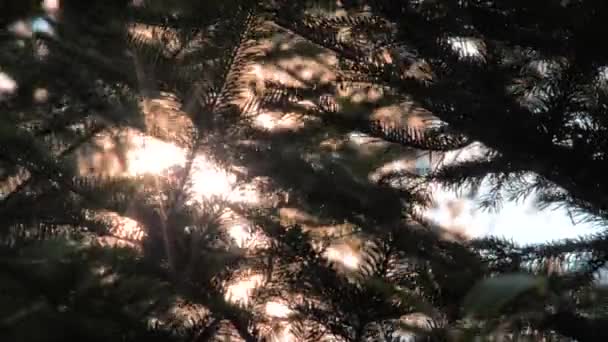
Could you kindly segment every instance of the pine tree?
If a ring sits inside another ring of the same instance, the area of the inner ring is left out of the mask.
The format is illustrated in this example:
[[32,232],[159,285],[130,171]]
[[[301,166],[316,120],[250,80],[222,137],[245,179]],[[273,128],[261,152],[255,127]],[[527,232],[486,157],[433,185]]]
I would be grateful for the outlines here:
[[[11,340],[44,341],[80,338],[100,340],[189,339],[212,335],[220,320],[228,319],[243,332],[247,333],[247,314],[225,302],[215,283],[221,280],[220,271],[240,256],[226,247],[227,237],[217,229],[217,204],[191,203],[187,190],[188,170],[181,176],[168,172],[163,175],[130,175],[123,173],[127,155],[123,152],[125,135],[134,130],[160,135],[167,133],[149,125],[153,109],[148,108],[147,98],[161,90],[151,86],[138,55],[147,53],[133,30],[138,14],[124,1],[89,4],[63,0],[61,7],[52,12],[33,5],[7,18],[7,29],[2,38],[2,130],[1,137],[2,177],[3,335]],[[108,143],[118,149],[115,175],[99,172],[104,165],[86,162],[87,155]],[[174,306],[203,301],[213,308],[213,317],[196,311],[194,321],[179,321],[170,313]],[[242,13],[231,21],[220,21],[226,28],[235,28],[233,39],[216,42],[237,46],[246,26],[248,8],[234,5]],[[191,129],[182,125],[180,130],[169,132],[189,140],[192,152],[199,148],[201,138],[193,142]],[[234,61],[220,55],[211,57],[226,63],[219,77],[227,78]],[[192,112],[201,128],[204,124],[203,109],[195,103]],[[197,16],[196,26],[205,27],[217,19]],[[230,91],[227,80],[221,78],[215,86]],[[235,53],[220,46],[216,51],[232,57]],[[197,60],[177,70],[186,73]],[[149,10],[151,19],[162,17],[156,11]],[[181,86],[170,80],[160,78],[172,87]],[[179,82],[191,83],[181,75],[175,75]],[[227,109],[223,102],[217,101],[215,107]],[[228,11],[224,3],[215,11]],[[193,26],[183,32],[196,32]],[[165,120],[175,124],[174,117]]]
[[[0,215],[2,219],[0,329],[12,341],[49,341],[82,338],[89,340],[209,340],[229,338],[248,340],[393,340],[408,332],[426,340],[500,339],[602,340],[606,297],[593,281],[605,262],[603,235],[524,248],[500,239],[469,240],[447,235],[419,212],[432,200],[427,185],[434,181],[475,190],[488,181],[492,189],[483,205],[499,207],[502,198],[517,199],[539,192],[540,206],[563,204],[576,216],[603,223],[604,101],[602,70],[603,47],[588,43],[590,34],[602,32],[603,6],[586,1],[499,4],[473,1],[330,1],[120,1],[88,3],[66,0],[53,10],[51,1],[2,5],[0,64]],[[415,156],[422,149],[438,157],[476,143],[486,147],[485,155],[423,175],[408,167],[385,172],[381,166]],[[147,163],[181,152],[181,161],[159,171],[137,171],[131,151],[135,142],[175,146],[165,152],[158,148]],[[227,184],[232,190],[252,184],[263,190],[256,200],[239,200],[219,187]],[[232,175],[229,182],[213,178],[219,173]],[[204,162],[213,161],[222,171],[209,169]]]
[[[517,200],[538,193],[540,207],[565,206],[574,218],[604,223],[603,183],[601,173],[605,166],[604,112],[603,47],[594,48],[589,37],[604,30],[601,22],[603,6],[587,1],[565,2],[547,1],[530,4],[520,2],[503,5],[492,2],[460,1],[409,2],[371,1],[347,3],[347,16],[327,18],[296,8],[283,20],[282,24],[337,53],[349,74],[343,78],[348,82],[366,82],[390,88],[429,111],[453,132],[467,137],[464,142],[477,141],[487,147],[488,152],[472,160],[445,167],[430,175],[427,179],[458,187],[479,188],[481,182],[488,182],[492,190],[482,204],[489,207],[499,207],[503,199]],[[506,241],[491,239],[474,242],[472,246],[487,262],[489,273],[528,272],[550,275],[549,292],[562,296],[572,296],[573,300],[547,299],[536,307],[523,306],[516,319],[541,329],[552,329],[578,340],[600,340],[605,333],[601,326],[606,318],[583,298],[598,292],[593,279],[605,264],[604,238],[601,234],[576,241],[563,241],[553,244],[522,248]],[[409,129],[398,135],[392,130],[380,129],[376,134],[392,139],[397,135],[404,145],[442,150],[432,145],[436,135],[411,134]],[[382,33],[362,42],[342,38],[345,31],[352,35],[355,27],[369,35],[373,27]],[[358,113],[370,113],[369,106],[359,106]],[[378,124],[374,126],[395,127],[390,123]],[[462,146],[446,144],[443,148],[457,148]],[[500,323],[510,322],[505,316],[501,316]],[[541,317],[529,318],[530,312]]]

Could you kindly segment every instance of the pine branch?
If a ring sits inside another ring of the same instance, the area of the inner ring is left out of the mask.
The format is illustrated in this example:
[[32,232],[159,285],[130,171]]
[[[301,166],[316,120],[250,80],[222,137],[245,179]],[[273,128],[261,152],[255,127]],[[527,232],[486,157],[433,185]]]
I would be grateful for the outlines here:
[[486,261],[491,270],[499,272],[506,272],[518,270],[528,270],[534,272],[547,272],[554,268],[554,274],[559,280],[559,287],[565,289],[575,289],[587,286],[601,268],[605,266],[608,261],[608,246],[606,236],[600,234],[576,239],[567,239],[551,243],[526,246],[521,247],[514,243],[496,238],[486,238],[472,242],[472,247],[480,253]]
[[[58,155],[57,159],[63,159],[92,138],[94,136],[104,130],[107,127],[104,125],[99,125],[92,128],[88,133],[88,134],[72,144],[72,145],[65,149]],[[21,180],[21,183],[2,199],[0,206],[6,205],[11,199],[14,195],[22,191],[30,185],[34,180],[33,175],[30,173],[27,178]]]
[[[436,91],[434,95],[429,92],[420,92],[409,83],[400,80],[400,88],[415,95],[423,101],[433,113],[454,127],[464,132],[472,138],[498,150],[514,164],[520,164],[546,177],[550,180],[563,187],[575,197],[588,202],[605,212],[607,203],[597,189],[597,184],[593,185],[588,181],[602,178],[597,172],[604,162],[592,160],[585,155],[570,149],[553,145],[549,136],[537,129],[543,125],[529,113],[520,107],[504,94],[504,77],[495,68],[482,71],[484,85],[492,85],[489,89],[473,96],[458,90],[459,84],[449,86],[447,81],[442,87],[439,82],[432,86]],[[435,32],[431,22],[415,21],[416,14],[405,14],[414,21],[418,32]],[[440,104],[446,101],[433,99],[440,94],[448,94],[458,100],[443,108],[433,105],[433,101]],[[438,56],[441,50],[420,41],[420,47],[427,47],[422,51],[433,56]],[[384,12],[395,19],[399,16],[400,23],[407,22],[402,14]],[[469,117],[468,121],[460,121],[458,114],[465,114]],[[511,132],[518,132],[518,140],[510,139]],[[411,35],[411,31],[403,27],[401,35]],[[419,37],[427,42],[434,40],[432,36]],[[487,115],[496,112],[505,114],[497,115]],[[484,99],[485,103],[479,103],[479,99]],[[504,108],[499,108],[496,104],[500,104]]]
[[246,41],[251,30],[251,26],[255,20],[255,16],[254,11],[246,8],[235,17],[237,22],[232,33],[235,40],[232,49],[228,51],[229,55],[222,60],[221,71],[221,75],[216,81],[211,90],[216,94],[208,104],[204,99],[204,91],[199,84],[194,86],[193,91],[194,101],[193,105],[198,104],[198,108],[190,108],[186,107],[186,112],[193,112],[193,121],[199,132],[196,137],[186,166],[185,176],[180,187],[183,188],[187,176],[189,175],[194,155],[200,146],[202,138],[202,130],[205,125],[211,123],[204,121],[211,119],[204,116],[215,115],[227,105],[225,102],[229,101],[233,98],[238,79],[243,67],[241,54],[243,51],[243,45]]
[[114,59],[109,59],[99,54],[93,50],[85,50],[70,42],[57,40],[51,36],[44,34],[38,34],[36,37],[47,43],[53,48],[63,52],[66,55],[73,56],[80,60],[87,65],[93,65],[101,71],[102,69],[105,75],[110,75],[120,81],[125,82],[131,86],[136,87],[137,85],[137,81],[134,75],[128,71],[132,69],[127,65]]
[[[324,123],[345,129],[356,130],[387,141],[413,148],[435,151],[449,151],[463,148],[472,143],[466,136],[453,132],[447,126],[426,128],[413,127],[406,124],[398,124],[392,123],[388,120],[377,120],[365,118],[367,113],[350,113],[346,114],[340,112],[340,107],[331,99],[326,99],[323,95],[319,96],[316,94],[323,93],[323,89],[317,89],[310,91],[269,83],[266,87],[274,90],[260,100],[260,108],[270,108],[277,107],[284,111],[291,103],[295,107],[305,111],[305,113],[319,116]],[[298,107],[295,102],[313,98],[316,108],[312,110]]]

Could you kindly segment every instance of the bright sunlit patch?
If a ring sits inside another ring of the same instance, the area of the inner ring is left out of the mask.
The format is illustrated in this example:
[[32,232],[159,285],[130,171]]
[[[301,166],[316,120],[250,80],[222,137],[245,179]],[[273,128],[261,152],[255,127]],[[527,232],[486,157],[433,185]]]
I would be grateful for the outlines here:
[[141,242],[145,238],[146,234],[144,227],[138,222],[132,219],[113,212],[103,211],[95,214],[95,218],[109,225],[110,234],[115,237],[118,238],[135,242]]
[[372,118],[378,120],[384,120],[388,122],[392,122],[398,125],[402,120],[404,109],[402,106],[395,104],[396,105],[381,106],[373,110],[372,114]]
[[253,126],[259,128],[270,131],[285,130],[295,130],[304,127],[307,119],[300,115],[292,114],[281,112],[265,112],[256,115],[253,121]]
[[131,146],[127,152],[128,168],[127,173],[133,176],[147,174],[159,174],[163,171],[168,169],[173,166],[180,165],[184,165],[186,161],[186,152],[181,148],[169,143],[150,137],[145,136],[138,134],[132,134],[130,140]]
[[233,282],[229,284],[226,288],[225,295],[225,299],[230,302],[236,304],[245,305],[243,306],[249,305],[250,301],[251,301],[253,292],[262,285],[264,279],[263,275],[259,274],[251,274],[245,275],[239,280]]
[[[104,176],[135,176],[148,174],[159,175],[168,170],[175,167],[185,167],[187,161],[188,151],[183,148],[156,138],[144,135],[133,130],[127,130],[123,133],[113,136],[108,134],[97,137],[91,146],[80,149],[77,153],[79,160],[79,167],[81,175],[93,174]],[[258,202],[260,197],[255,184],[238,186],[236,175],[213,162],[203,154],[199,152],[194,158],[190,172],[189,182],[191,186],[192,200],[196,202],[211,198],[222,198],[231,202],[253,204]]]
[[254,238],[251,225],[246,218],[243,217],[232,210],[228,208],[222,214],[220,218],[221,224],[226,230],[228,234],[239,248],[243,248],[248,247]]
[[131,38],[140,41],[155,43],[159,41],[163,42],[162,46],[163,48],[158,51],[163,54],[178,54],[183,42],[175,29],[161,25],[148,25],[136,23],[136,24],[128,24],[128,33]]
[[36,88],[33,93],[33,98],[35,102],[39,103],[43,103],[47,101],[49,96],[48,90],[44,88]]
[[249,243],[247,242],[252,241],[253,235],[248,227],[242,224],[236,224],[228,227],[228,233],[235,242],[238,247],[243,248]]
[[353,252],[352,252],[344,254],[343,257],[342,262],[347,268],[352,269],[357,269],[359,265],[359,257],[353,254]]
[[192,191],[197,195],[208,198],[211,197],[221,197],[228,198],[233,191],[236,181],[236,175],[229,172],[210,162],[208,158],[201,154],[200,154],[194,159],[191,172]]
[[381,106],[373,110],[371,118],[396,125],[402,125],[406,124],[411,127],[422,129],[428,128],[430,123],[436,119],[431,113],[418,105],[410,101],[404,101],[403,103],[397,104]]
[[358,155],[362,157],[373,158],[379,154],[377,153],[384,153],[390,145],[390,143],[372,136],[363,133],[357,132],[352,132],[347,135],[345,140],[346,146],[343,146],[357,151]]
[[156,36],[157,31],[155,27],[151,27],[147,25],[141,24],[133,24],[128,27],[128,32],[130,36],[135,37],[140,40],[146,43],[152,43]]
[[346,99],[352,103],[371,102],[375,102],[380,100],[384,95],[383,89],[366,85],[362,86],[360,85],[356,85],[344,84],[342,83],[337,87],[335,95],[340,99]]
[[427,210],[423,212],[423,216],[439,225],[447,233],[453,234],[455,236],[466,238],[478,237],[482,234],[483,229],[476,220],[475,214],[475,204],[469,199],[459,197],[455,194],[435,185],[432,191],[435,205]]
[[[401,159],[392,161],[383,165],[375,170],[369,174],[369,180],[373,182],[378,182],[384,176],[393,172],[397,173],[401,171],[412,171],[412,165],[413,163],[410,158]],[[396,186],[397,184],[393,185]]]
[[241,215],[228,208],[223,213],[220,218],[221,225],[231,238],[234,243],[237,247],[252,251],[260,248],[264,248],[268,247],[269,239],[260,231],[255,229],[254,225],[251,222]]
[[143,226],[138,222],[132,219],[113,212],[105,211],[101,211],[93,214],[93,218],[102,222],[109,228],[109,234],[96,237],[94,240],[96,244],[104,246],[130,248],[141,252],[142,245],[141,242],[147,235]]
[[27,38],[27,37],[31,37],[33,33],[31,27],[26,21],[22,20],[18,20],[18,21],[11,23],[13,24],[8,25],[8,31],[12,33],[18,37]]
[[11,77],[7,74],[3,72],[0,71],[0,99],[1,101],[4,97],[9,96],[13,94],[17,91],[18,87],[17,82]]
[[284,207],[279,209],[279,217],[282,225],[287,226],[298,224],[303,226],[310,225],[319,225],[320,223],[317,217],[299,208]]
[[340,245],[331,246],[325,251],[325,256],[328,260],[339,263],[345,267],[350,270],[355,270],[359,268],[360,262],[360,256],[351,248],[345,244],[338,244]]
[[264,129],[271,130],[276,127],[277,123],[276,121],[278,120],[268,113],[261,113],[255,117],[254,125]]
[[[19,20],[12,23],[7,27],[9,32],[14,33],[17,37],[26,38],[31,38],[34,33],[43,33],[51,36],[55,34],[55,31],[53,27],[46,18],[40,17],[36,17],[29,20]],[[50,16],[54,15],[50,12]]]
[[[252,186],[236,187],[236,175],[218,166],[202,154],[198,154],[193,161],[190,178],[194,201],[215,197],[219,197],[234,202],[256,203],[259,195]],[[139,137],[134,140],[135,146],[127,153],[129,165],[128,170],[129,174],[134,175],[149,173],[157,174],[173,166],[184,166],[186,162],[186,150],[169,143],[164,142],[154,138],[146,137]]]
[[267,316],[275,318],[286,318],[290,316],[293,312],[286,304],[279,302],[275,301],[271,301],[266,303],[265,308],[264,310]]
[[468,59],[481,62],[485,61],[485,47],[483,41],[479,39],[470,37],[449,37],[446,42],[451,46],[452,50],[458,54],[461,59]]
[[[329,52],[319,49],[315,46],[303,40],[288,34],[276,34],[272,40],[261,42],[259,47],[267,52],[271,58],[276,51],[284,51],[289,50],[294,52],[288,56],[281,52],[277,58],[276,63],[269,63],[262,65],[257,70],[261,75],[261,80],[266,81],[272,81],[291,86],[300,87],[306,87],[309,80],[314,80],[321,83],[327,83],[334,82],[336,78],[335,72],[331,68],[337,64],[337,60],[336,56]],[[310,55],[311,51],[315,51],[317,55],[310,57],[306,57],[298,56],[298,52],[304,51],[306,55]]]
[[[538,194],[532,193],[524,200],[516,202],[506,198],[507,194],[503,194],[504,200],[498,211],[486,210],[479,208],[479,203],[491,190],[490,185],[484,181],[476,194],[467,195],[469,189],[462,189],[458,192],[446,188],[438,184],[430,184],[430,191],[433,196],[433,204],[430,208],[423,210],[422,215],[434,222],[448,233],[453,233],[466,238],[477,238],[487,236],[496,236],[509,238],[520,244],[538,243],[567,238],[575,238],[581,235],[589,234],[597,231],[591,223],[574,223],[566,210],[562,208],[540,210],[534,205]],[[481,144],[477,143],[464,149],[447,153],[441,165],[445,165],[470,160],[485,153],[488,149]]]
[[314,75],[312,70],[308,69],[304,69],[300,74],[301,78],[308,81],[312,79]]
[[99,135],[88,145],[78,150],[79,169],[82,175],[91,173],[103,176],[136,176],[146,174],[158,174],[174,166],[186,164],[186,151],[172,144],[144,135],[133,130],[126,130],[120,134],[112,133]]
[[60,0],[43,0],[42,5],[43,10],[50,12],[56,11],[60,9]]
[[250,71],[253,77],[251,78],[256,79],[263,80],[263,72],[262,65],[257,63],[250,65]]

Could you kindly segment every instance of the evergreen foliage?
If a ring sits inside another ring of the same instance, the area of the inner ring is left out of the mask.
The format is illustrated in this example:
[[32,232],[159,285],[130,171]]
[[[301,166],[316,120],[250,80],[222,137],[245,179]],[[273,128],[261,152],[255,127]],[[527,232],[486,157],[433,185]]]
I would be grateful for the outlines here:
[[[608,209],[606,109],[606,48],[591,39],[605,32],[606,5],[586,0],[525,2],[464,1],[243,1],[65,0],[55,1],[9,1],[0,3],[0,334],[6,341],[203,341],[225,339],[283,341],[384,341],[408,338],[432,341],[504,340],[599,341],[608,338],[608,296],[599,278],[608,257],[605,233],[526,247],[498,238],[471,239],[438,226],[419,212],[432,204],[431,183],[473,192],[490,185],[481,205],[498,211],[503,201],[537,196],[539,210],[562,205],[575,218],[604,227]],[[440,156],[482,145],[484,153],[451,165],[442,164],[424,176],[405,166],[374,176],[388,164],[410,159],[421,149]],[[239,200],[220,187],[215,168],[200,175],[205,160],[230,175],[231,190],[261,183],[257,200]],[[133,143],[138,140],[176,147],[168,152],[157,150],[134,172]],[[176,157],[183,152],[181,161],[157,170],[151,165],[165,157]]]

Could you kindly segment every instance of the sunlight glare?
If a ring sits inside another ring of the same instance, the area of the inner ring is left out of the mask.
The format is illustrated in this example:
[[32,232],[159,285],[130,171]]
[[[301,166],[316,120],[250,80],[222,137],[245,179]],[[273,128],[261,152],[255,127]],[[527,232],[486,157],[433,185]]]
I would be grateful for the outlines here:
[[[437,224],[446,234],[461,238],[481,238],[487,236],[496,236],[511,239],[520,244],[539,243],[566,238],[573,238],[596,231],[592,223],[573,223],[566,209],[562,208],[539,210],[535,203],[538,193],[533,193],[523,200],[515,201],[507,199],[508,194],[503,194],[504,202],[498,211],[486,210],[479,208],[479,203],[491,190],[491,185],[485,180],[476,193],[469,195],[467,187],[456,191],[434,182],[430,184],[430,192],[433,196],[433,202],[431,208],[420,208],[423,216]],[[490,150],[478,142],[463,149],[446,153],[438,165],[433,165],[434,168],[474,159],[483,155]]]
[[234,188],[236,181],[236,175],[224,170],[210,161],[208,158],[201,154],[199,154],[194,159],[191,172],[192,192],[197,195],[205,198],[218,197],[222,197],[228,199]]
[[[214,163],[201,153],[197,155],[193,161],[190,178],[194,202],[215,197],[220,197],[232,202],[245,203],[257,203],[259,195],[254,186],[246,186],[238,187],[235,174],[224,169]],[[126,155],[127,164],[125,173],[130,176],[135,176],[147,174],[159,174],[173,167],[186,165],[187,157],[187,151],[183,148],[156,138],[131,132],[127,132],[128,141]],[[106,154],[98,156],[93,156],[92,166],[107,164],[116,166],[116,162],[111,162],[119,157],[112,157],[112,149],[116,149],[115,144],[108,139],[100,142]],[[116,174],[115,170],[109,174]]]
[[294,312],[288,306],[283,303],[275,301],[271,301],[266,303],[265,308],[265,312],[267,316],[277,318],[286,318],[292,314]]
[[9,96],[13,94],[17,91],[18,87],[17,82],[11,77],[7,74],[3,72],[0,71],[0,100],[4,99],[7,96]]
[[412,167],[414,164],[411,158],[406,158],[402,159],[394,160],[393,161],[386,163],[380,167],[372,171],[369,175],[369,180],[373,182],[377,182],[381,180],[383,176],[387,175],[394,172],[397,173],[403,171],[413,171]]
[[303,69],[300,74],[300,77],[304,80],[308,81],[312,79],[313,77],[313,71],[309,69]]
[[328,260],[339,263],[345,267],[350,270],[355,270],[359,268],[360,262],[360,256],[351,248],[345,244],[341,244],[339,245],[331,246],[325,251],[325,256]]
[[220,221],[221,225],[226,231],[237,247],[249,250],[254,250],[267,247],[269,242],[268,237],[259,231],[257,231],[251,222],[246,218],[229,208],[228,208],[221,214]]
[[60,6],[60,1],[58,0],[43,0],[42,8],[46,11],[49,12],[51,12],[59,10]]
[[95,213],[94,217],[100,220],[109,224],[111,236],[121,239],[137,242],[141,242],[146,236],[145,228],[138,222],[128,217],[123,216],[113,212],[105,211],[101,212]]
[[481,62],[485,61],[485,47],[483,42],[479,39],[474,38],[470,37],[447,37],[447,43],[451,46],[452,50],[458,54],[460,59],[468,59],[476,61]]
[[45,88],[36,88],[33,92],[33,98],[36,103],[46,103],[49,97],[49,93],[47,89]]
[[133,147],[129,149],[127,153],[128,167],[127,173],[132,176],[147,174],[159,174],[163,171],[168,169],[173,166],[178,165],[184,165],[186,161],[186,154],[184,150],[173,144],[161,141],[161,140],[133,133],[132,137]]
[[[122,137],[118,137],[124,146],[108,135],[99,137],[91,150],[86,149],[79,154],[81,174],[85,175],[90,172],[107,176],[138,176],[146,174],[159,175],[173,167],[185,167],[187,160],[187,150],[173,144],[130,130]],[[255,179],[248,184],[242,185],[237,184],[237,177],[235,173],[224,168],[211,161],[200,152],[193,161],[189,176],[191,197],[185,204],[202,203],[206,200],[217,198],[233,203],[249,205],[258,204],[262,200],[258,188],[264,185],[264,179]],[[251,231],[251,223],[231,210],[222,213],[221,222],[222,226],[239,248],[256,248],[265,244],[264,237]],[[139,240],[143,237],[142,233],[129,233],[124,230],[136,229],[135,222],[123,221],[127,218],[114,219],[112,225],[121,227],[119,233]]]
[[294,130],[302,128],[305,126],[306,120],[311,120],[295,113],[283,112],[284,113],[276,112],[265,112],[256,115],[253,121],[253,126],[261,129],[270,131],[287,130]]
[[247,244],[252,238],[252,234],[247,227],[241,224],[236,224],[228,227],[228,233],[233,240],[235,241],[236,245],[240,248],[244,248]]
[[254,122],[254,125],[267,130],[271,130],[275,128],[277,125],[277,120],[273,116],[268,113],[262,113],[258,115],[257,115]]
[[225,295],[225,299],[230,302],[235,304],[239,304],[245,306],[249,305],[253,292],[262,285],[264,279],[263,275],[259,274],[251,274],[229,284],[226,288]]

